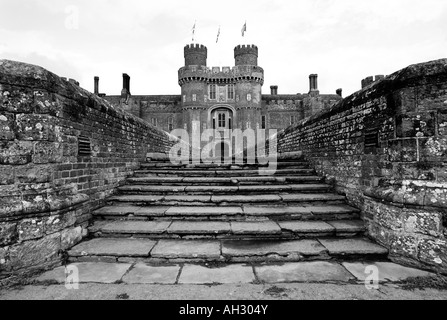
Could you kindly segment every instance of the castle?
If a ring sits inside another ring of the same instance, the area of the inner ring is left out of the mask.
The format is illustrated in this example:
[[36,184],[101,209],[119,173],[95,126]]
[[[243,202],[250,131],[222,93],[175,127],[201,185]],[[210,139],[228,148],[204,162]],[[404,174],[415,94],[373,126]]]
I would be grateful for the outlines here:
[[[191,133],[193,122],[200,123],[201,130],[210,129],[274,129],[281,130],[300,120],[310,116],[342,99],[341,94],[341,89],[337,89],[337,94],[320,94],[317,81],[318,75],[314,74],[310,75],[310,89],[308,94],[278,94],[278,86],[271,86],[271,91],[269,95],[262,95],[262,87],[264,83],[264,71],[258,64],[258,47],[254,45],[239,45],[234,49],[235,67],[207,67],[207,47],[197,44],[191,44],[184,47],[185,66],[178,71],[178,82],[181,88],[181,95],[155,95],[133,96],[130,91],[130,76],[123,73],[123,87],[121,95],[113,96],[100,95],[111,103],[141,118],[164,131],[170,132],[175,129],[183,128]],[[95,94],[99,94],[99,78],[95,76]]]

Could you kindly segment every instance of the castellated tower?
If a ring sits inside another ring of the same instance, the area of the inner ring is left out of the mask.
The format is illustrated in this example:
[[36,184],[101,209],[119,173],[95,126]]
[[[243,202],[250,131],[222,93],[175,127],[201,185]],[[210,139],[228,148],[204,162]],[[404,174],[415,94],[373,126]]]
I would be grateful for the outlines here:
[[191,132],[192,128],[191,125],[193,121],[201,121],[201,114],[200,110],[204,108],[207,95],[207,79],[206,75],[207,71],[207,48],[203,45],[195,44],[191,44],[184,47],[185,67],[179,70],[179,82],[181,89],[183,112],[183,121],[187,130]]
[[234,49],[235,65],[235,76],[236,82],[235,86],[236,98],[236,109],[238,113],[238,127],[242,129],[250,128],[255,129],[259,128],[261,115],[261,96],[263,81],[263,69],[258,66],[258,47],[254,45],[239,45]]

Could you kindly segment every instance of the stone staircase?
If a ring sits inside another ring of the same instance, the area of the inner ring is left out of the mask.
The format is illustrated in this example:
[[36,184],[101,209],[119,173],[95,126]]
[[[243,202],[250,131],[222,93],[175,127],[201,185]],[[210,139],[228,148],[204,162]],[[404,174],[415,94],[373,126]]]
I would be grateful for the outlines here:
[[74,262],[133,262],[142,261],[150,263],[227,263],[246,262],[250,263],[316,260],[384,260],[388,253],[386,249],[368,240],[364,235],[365,230],[363,222],[359,218],[359,210],[347,205],[345,197],[334,193],[330,185],[325,184],[322,180],[302,157],[296,156],[278,161],[276,172],[257,165],[173,165],[166,159],[152,161],[142,164],[140,170],[121,187],[118,194],[108,200],[108,205],[94,212],[95,219],[90,228],[90,239],[79,244],[69,251],[69,261]]

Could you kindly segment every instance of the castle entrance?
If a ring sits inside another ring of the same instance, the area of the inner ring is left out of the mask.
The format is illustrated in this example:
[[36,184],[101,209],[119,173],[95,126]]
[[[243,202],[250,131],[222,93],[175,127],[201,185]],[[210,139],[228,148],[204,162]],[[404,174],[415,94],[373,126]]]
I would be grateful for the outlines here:
[[211,112],[212,127],[215,131],[215,143],[214,154],[215,162],[219,163],[231,163],[232,155],[231,136],[231,131],[233,128],[234,111],[229,108],[223,106],[214,108]]

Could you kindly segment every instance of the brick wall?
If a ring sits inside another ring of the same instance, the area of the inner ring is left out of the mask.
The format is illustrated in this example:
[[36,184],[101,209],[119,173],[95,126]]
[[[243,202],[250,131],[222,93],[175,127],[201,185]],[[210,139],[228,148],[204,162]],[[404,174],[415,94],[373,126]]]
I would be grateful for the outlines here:
[[[63,252],[81,240],[86,234],[92,210],[102,206],[105,198],[113,194],[116,187],[137,168],[148,152],[167,152],[173,143],[166,134],[127,112],[117,109],[106,101],[73,84],[66,81],[40,67],[0,59],[0,284],[20,278],[23,274],[48,268],[61,262]],[[83,136],[91,145],[91,155],[79,156],[78,143]]]
[[350,203],[362,209],[362,215],[367,224],[370,236],[390,249],[390,258],[404,263],[447,273],[447,244],[446,240],[447,196],[447,59],[410,66],[370,85],[333,106],[285,130],[279,135],[278,152],[302,151],[322,175],[335,186],[337,191],[348,196]]

